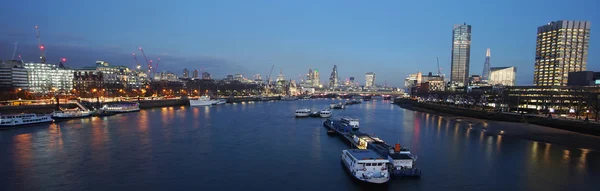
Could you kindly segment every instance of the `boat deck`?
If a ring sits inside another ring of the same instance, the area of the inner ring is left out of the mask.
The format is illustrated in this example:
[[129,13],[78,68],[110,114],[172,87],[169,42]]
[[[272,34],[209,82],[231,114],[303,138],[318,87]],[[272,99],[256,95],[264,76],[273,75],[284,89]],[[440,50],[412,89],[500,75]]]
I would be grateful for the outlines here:
[[[369,149],[373,152],[378,153],[378,155],[387,155],[382,157],[388,159],[388,157],[394,160],[412,159],[408,154],[398,153],[389,153],[389,149],[394,149],[393,147],[388,145],[377,137],[372,136],[361,132],[357,130],[353,130],[351,126],[344,125],[340,120],[334,120],[328,119],[323,123],[326,128],[330,129],[335,131],[335,134],[339,134],[342,140],[350,143],[352,148],[359,148],[353,150],[365,150]],[[420,177],[421,173],[421,170],[417,168],[405,169],[397,169],[389,168],[390,175],[397,177]],[[359,141],[365,141],[367,144],[364,146],[353,140],[353,136],[357,136],[359,139]]]

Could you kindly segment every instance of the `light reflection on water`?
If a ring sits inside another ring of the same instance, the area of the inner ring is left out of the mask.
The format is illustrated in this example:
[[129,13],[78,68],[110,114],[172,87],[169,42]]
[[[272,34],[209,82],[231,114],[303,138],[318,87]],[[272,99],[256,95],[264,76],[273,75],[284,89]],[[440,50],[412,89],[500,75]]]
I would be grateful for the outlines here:
[[[7,156],[9,162],[0,162],[0,174],[9,174],[1,183],[13,191],[24,183],[32,185],[24,189],[41,190],[61,185],[70,185],[73,190],[89,190],[93,188],[104,190],[143,189],[168,189],[203,188],[207,185],[218,185],[215,189],[236,190],[247,188],[284,190],[289,188],[343,190],[353,190],[355,186],[339,164],[339,151],[350,147],[335,137],[327,136],[325,129],[321,127],[322,119],[295,119],[292,114],[295,108],[328,106],[330,100],[305,100],[290,102],[242,103],[203,107],[167,107],[108,117],[80,120],[41,127],[33,127],[0,132],[0,156]],[[494,135],[492,129],[500,125],[495,122],[477,122],[470,124],[469,120],[451,120],[447,117],[379,105],[389,102],[373,101],[357,105],[353,105],[344,110],[334,110],[334,116],[351,115],[361,118],[361,131],[378,136],[388,143],[410,147],[413,153],[419,156],[418,165],[426,174],[420,181],[404,180],[390,182],[390,191],[405,188],[407,183],[424,190],[443,190],[450,187],[461,188],[474,182],[482,189],[495,189],[499,182],[507,182],[507,190],[537,190],[563,188],[570,183],[576,183],[572,189],[581,190],[594,186],[590,179],[598,178],[598,153],[585,149],[573,149],[547,143],[524,140],[507,134]],[[101,181],[91,187],[84,183]],[[328,179],[314,175],[327,174]]]

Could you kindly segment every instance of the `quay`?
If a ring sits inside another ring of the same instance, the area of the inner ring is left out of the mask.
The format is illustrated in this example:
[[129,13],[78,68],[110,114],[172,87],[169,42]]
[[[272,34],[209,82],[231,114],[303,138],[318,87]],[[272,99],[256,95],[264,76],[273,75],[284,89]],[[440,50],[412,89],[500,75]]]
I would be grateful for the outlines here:
[[534,115],[513,113],[501,112],[494,112],[465,108],[454,107],[422,102],[405,98],[400,99],[395,99],[394,104],[406,109],[422,112],[446,115],[470,117],[473,118],[490,120],[511,122],[526,123],[565,130],[575,132],[593,135],[600,136],[600,123],[591,121],[575,120],[569,120],[553,117],[553,118]]
[[421,169],[413,167],[416,157],[412,156],[409,150],[401,148],[399,144],[394,147],[388,145],[380,139],[361,132],[359,130],[355,130],[350,126],[342,124],[341,120],[336,120],[328,119],[323,124],[327,129],[332,130],[345,142],[350,144],[352,148],[365,149],[373,150],[383,157],[388,159],[390,161],[388,169],[391,176],[396,177],[421,177]]

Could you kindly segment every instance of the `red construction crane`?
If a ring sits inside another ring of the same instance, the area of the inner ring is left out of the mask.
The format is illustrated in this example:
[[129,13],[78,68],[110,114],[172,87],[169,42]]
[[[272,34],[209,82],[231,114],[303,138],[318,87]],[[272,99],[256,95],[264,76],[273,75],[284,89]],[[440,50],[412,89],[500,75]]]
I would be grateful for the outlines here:
[[132,55],[134,59],[136,64],[137,64],[136,67],[136,68],[138,71],[138,73],[141,67],[135,55],[135,53],[132,53]]
[[150,75],[150,70],[151,72],[152,67],[150,63],[145,55],[144,51],[143,51],[142,47],[139,47],[139,49],[142,53],[147,64],[148,68],[148,75]]
[[157,58],[157,62],[154,68],[154,72],[155,74],[158,68],[158,65],[160,61],[160,58]]
[[44,53],[45,48],[44,45],[41,44],[39,28],[37,25],[35,26],[36,32],[37,35],[36,35],[38,43],[38,46],[40,50],[41,55],[40,57],[41,63],[45,63],[46,59],[45,52]]

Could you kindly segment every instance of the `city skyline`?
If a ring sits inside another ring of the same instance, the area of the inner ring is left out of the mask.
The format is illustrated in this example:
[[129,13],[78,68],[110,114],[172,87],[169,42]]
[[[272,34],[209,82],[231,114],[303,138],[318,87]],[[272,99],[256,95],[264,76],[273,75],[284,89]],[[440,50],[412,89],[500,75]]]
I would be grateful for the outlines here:
[[[589,0],[576,2],[589,5],[576,10],[567,10],[552,14],[544,13],[540,7],[549,6],[553,2],[541,1],[521,2],[517,1],[465,3],[472,14],[452,15],[453,10],[460,6],[447,2],[440,2],[431,6],[421,2],[349,3],[334,13],[337,3],[325,2],[316,5],[305,2],[298,4],[287,2],[274,2],[269,8],[264,2],[231,4],[219,2],[202,5],[195,3],[172,5],[150,2],[144,5],[133,2],[118,2],[120,7],[155,9],[171,6],[180,9],[176,15],[167,12],[154,15],[139,15],[133,11],[112,7],[111,0],[101,4],[74,1],[65,7],[51,2],[28,3],[20,2],[1,4],[7,7],[21,7],[0,13],[0,23],[6,23],[9,28],[0,33],[0,60],[9,60],[13,53],[14,43],[19,42],[17,51],[26,62],[39,60],[39,52],[36,47],[34,26],[38,24],[41,28],[41,40],[46,47],[47,62],[56,63],[64,56],[70,60],[64,65],[74,68],[92,64],[98,59],[133,68],[134,64],[131,54],[141,45],[151,59],[161,58],[160,70],[180,71],[184,68],[207,71],[219,78],[238,73],[267,75],[271,65],[281,68],[286,76],[297,76],[305,73],[306,68],[330,68],[335,65],[344,70],[339,76],[361,76],[368,71],[374,71],[381,82],[387,81],[389,85],[401,87],[405,77],[415,71],[437,71],[435,57],[440,57],[440,66],[445,76],[450,76],[450,59],[451,53],[447,44],[452,39],[448,33],[453,24],[466,22],[474,27],[470,71],[482,71],[486,47],[495,49],[494,66],[514,66],[518,68],[517,84],[524,85],[532,84],[533,74],[536,28],[551,21],[560,20],[582,20],[594,23],[599,17],[592,7],[598,2]],[[595,52],[595,38],[591,37],[587,70],[600,70]],[[494,6],[494,11],[513,13],[505,18],[489,16],[482,7]],[[28,14],[18,14],[23,10],[36,10],[39,5],[54,10],[60,10],[61,14],[52,14],[48,12],[32,12]],[[428,23],[421,31],[403,31],[403,26],[424,22]],[[184,21],[170,22],[185,17],[199,17],[197,26],[191,26]],[[78,10],[92,9],[112,14],[94,15],[80,15]],[[424,15],[419,21],[408,21],[401,19],[413,14]],[[411,6],[415,8],[404,12],[393,11],[395,7]],[[312,11],[313,16],[300,17],[300,11]],[[240,14],[225,17],[226,10],[232,10]],[[359,14],[363,9],[377,14]],[[418,12],[438,12],[430,16]],[[343,18],[356,15],[352,22]],[[18,21],[13,19],[15,15],[22,17]],[[364,79],[358,78],[357,82],[364,84]],[[257,15],[253,9],[263,10]],[[438,15],[451,15],[441,19]],[[176,31],[170,29],[190,27]],[[288,23],[280,22],[287,19],[292,21]],[[283,18],[273,18],[276,14]]]

